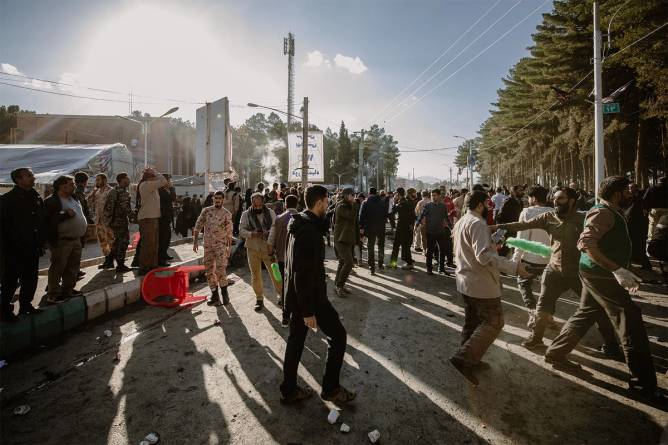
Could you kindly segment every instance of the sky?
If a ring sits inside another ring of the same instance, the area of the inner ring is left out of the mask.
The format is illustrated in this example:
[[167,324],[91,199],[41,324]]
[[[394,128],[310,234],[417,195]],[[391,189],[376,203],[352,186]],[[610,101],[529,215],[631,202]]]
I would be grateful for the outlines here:
[[[0,82],[59,93],[93,97],[107,101],[69,97],[0,85],[0,104],[13,104],[42,113],[127,115],[129,91],[133,91],[133,108],[158,115],[175,105],[180,107],[175,115],[194,122],[198,103],[229,97],[231,124],[238,125],[257,110],[244,106],[249,102],[287,110],[287,57],[283,53],[283,38],[291,31],[295,36],[295,112],[299,111],[303,97],[309,96],[310,121],[323,129],[330,127],[337,132],[342,119],[351,132],[377,123],[398,140],[401,152],[398,175],[448,179],[455,150],[420,152],[415,150],[457,146],[462,141],[453,136],[473,137],[489,113],[504,75],[522,57],[527,56],[533,31],[552,6],[551,0],[293,0],[282,2],[270,0],[117,1],[79,0],[0,0],[0,71],[76,85],[72,88],[0,74]],[[106,89],[112,93],[82,88]]]

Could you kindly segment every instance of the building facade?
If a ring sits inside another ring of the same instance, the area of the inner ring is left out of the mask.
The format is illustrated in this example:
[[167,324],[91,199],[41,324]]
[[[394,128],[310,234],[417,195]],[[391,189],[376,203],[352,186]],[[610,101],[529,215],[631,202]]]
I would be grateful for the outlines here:
[[[10,129],[10,144],[92,144],[123,143],[131,151],[136,172],[140,171],[144,164],[144,137],[141,125],[114,116],[39,114],[18,112],[16,120],[16,127]],[[195,168],[195,128],[188,123],[169,118],[152,119],[150,127],[148,149],[148,163],[159,171],[176,175],[193,175]],[[133,119],[143,120],[150,119],[145,117],[133,117]]]

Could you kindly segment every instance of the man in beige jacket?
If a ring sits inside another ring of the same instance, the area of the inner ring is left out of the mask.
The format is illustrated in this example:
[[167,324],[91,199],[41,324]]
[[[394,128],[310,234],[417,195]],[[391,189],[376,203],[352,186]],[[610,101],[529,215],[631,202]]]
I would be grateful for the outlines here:
[[271,271],[273,247],[268,241],[269,234],[276,218],[274,211],[264,205],[264,199],[261,193],[255,192],[251,198],[252,206],[242,214],[240,225],[240,236],[245,239],[248,263],[251,273],[252,286],[256,296],[255,312],[260,312],[263,308],[264,291],[262,275],[262,263],[264,263],[279,298],[282,296],[282,284],[276,281]]
[[152,168],[146,168],[143,173],[142,178],[137,188],[137,201],[136,205],[139,209],[137,218],[139,223],[141,246],[139,255],[139,275],[144,275],[150,270],[158,267],[159,217],[160,219],[160,204],[159,189],[167,184],[167,180],[162,174],[158,173]]

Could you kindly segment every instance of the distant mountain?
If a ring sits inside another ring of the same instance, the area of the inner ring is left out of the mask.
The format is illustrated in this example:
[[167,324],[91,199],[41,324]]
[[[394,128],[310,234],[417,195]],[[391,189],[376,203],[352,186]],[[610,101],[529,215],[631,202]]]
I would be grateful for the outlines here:
[[431,176],[421,176],[416,179],[426,184],[436,184],[441,182],[442,180],[438,178]]

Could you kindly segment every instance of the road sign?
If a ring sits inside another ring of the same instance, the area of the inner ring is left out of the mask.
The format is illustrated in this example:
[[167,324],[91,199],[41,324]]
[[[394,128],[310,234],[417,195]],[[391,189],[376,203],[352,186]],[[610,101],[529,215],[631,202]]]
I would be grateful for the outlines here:
[[618,113],[620,112],[620,104],[616,102],[612,102],[610,103],[604,103],[603,106],[603,114],[607,114]]

